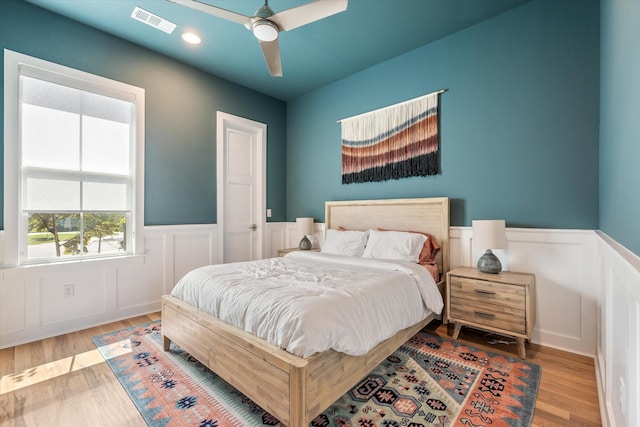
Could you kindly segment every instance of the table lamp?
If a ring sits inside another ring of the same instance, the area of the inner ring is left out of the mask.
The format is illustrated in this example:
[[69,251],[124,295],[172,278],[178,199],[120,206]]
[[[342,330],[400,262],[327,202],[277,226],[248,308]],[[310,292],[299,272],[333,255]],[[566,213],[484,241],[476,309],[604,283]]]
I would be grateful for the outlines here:
[[474,248],[486,252],[478,259],[477,268],[482,272],[496,274],[502,270],[502,265],[497,256],[493,254],[492,249],[506,249],[507,245],[505,220],[472,220],[473,238],[473,244]]
[[296,222],[298,235],[302,235],[303,236],[299,243],[299,250],[309,250],[312,248],[312,244],[306,235],[311,235],[313,232],[313,218],[308,218],[296,218]]

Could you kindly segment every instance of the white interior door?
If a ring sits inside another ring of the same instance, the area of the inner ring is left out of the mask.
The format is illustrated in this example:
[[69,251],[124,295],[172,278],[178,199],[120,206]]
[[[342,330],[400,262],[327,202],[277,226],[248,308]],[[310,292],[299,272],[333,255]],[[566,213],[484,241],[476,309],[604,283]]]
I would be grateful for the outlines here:
[[266,125],[240,117],[221,112],[217,112],[217,213],[218,235],[218,262],[234,262],[261,259],[263,255],[266,220],[266,149]]

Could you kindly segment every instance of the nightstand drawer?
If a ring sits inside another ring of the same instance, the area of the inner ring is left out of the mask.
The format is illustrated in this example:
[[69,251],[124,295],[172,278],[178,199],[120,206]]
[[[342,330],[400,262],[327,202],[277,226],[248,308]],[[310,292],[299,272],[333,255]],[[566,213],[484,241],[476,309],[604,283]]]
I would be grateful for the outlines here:
[[525,306],[525,291],[524,287],[504,284],[454,276],[450,276],[450,288],[452,300],[455,298],[461,298],[469,300],[494,304],[524,310]]
[[464,299],[455,298],[452,294],[450,308],[451,318],[454,322],[458,319],[472,322],[520,334],[526,334],[525,313],[524,305],[522,308],[515,308],[503,305],[499,305]]

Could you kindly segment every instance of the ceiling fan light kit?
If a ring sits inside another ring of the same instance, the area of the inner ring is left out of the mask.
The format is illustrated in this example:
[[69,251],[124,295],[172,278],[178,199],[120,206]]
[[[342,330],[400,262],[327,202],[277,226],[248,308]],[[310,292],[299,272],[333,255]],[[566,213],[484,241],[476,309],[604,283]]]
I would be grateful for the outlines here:
[[250,17],[231,11],[204,3],[197,0],[168,0],[168,1],[219,17],[243,25],[252,32],[259,42],[271,76],[282,76],[279,47],[277,40],[280,32],[291,30],[347,10],[348,0],[317,0],[276,13],[268,5],[268,0],[256,11],[255,16]]
[[278,38],[279,30],[277,26],[272,22],[266,19],[259,19],[254,22],[252,31],[254,35],[257,39],[262,41],[269,42],[276,40]]

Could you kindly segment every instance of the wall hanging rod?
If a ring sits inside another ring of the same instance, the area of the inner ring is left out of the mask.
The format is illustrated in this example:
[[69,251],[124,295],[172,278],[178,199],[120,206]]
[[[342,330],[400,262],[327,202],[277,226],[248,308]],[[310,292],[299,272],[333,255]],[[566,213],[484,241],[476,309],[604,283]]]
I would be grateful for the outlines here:
[[390,106],[382,107],[378,109],[348,117],[337,120],[337,123],[347,120],[355,118],[360,116],[389,108],[398,106],[418,100],[418,99],[436,94],[438,95],[448,90],[449,89],[442,89],[437,91],[427,94],[408,100],[395,104]]

